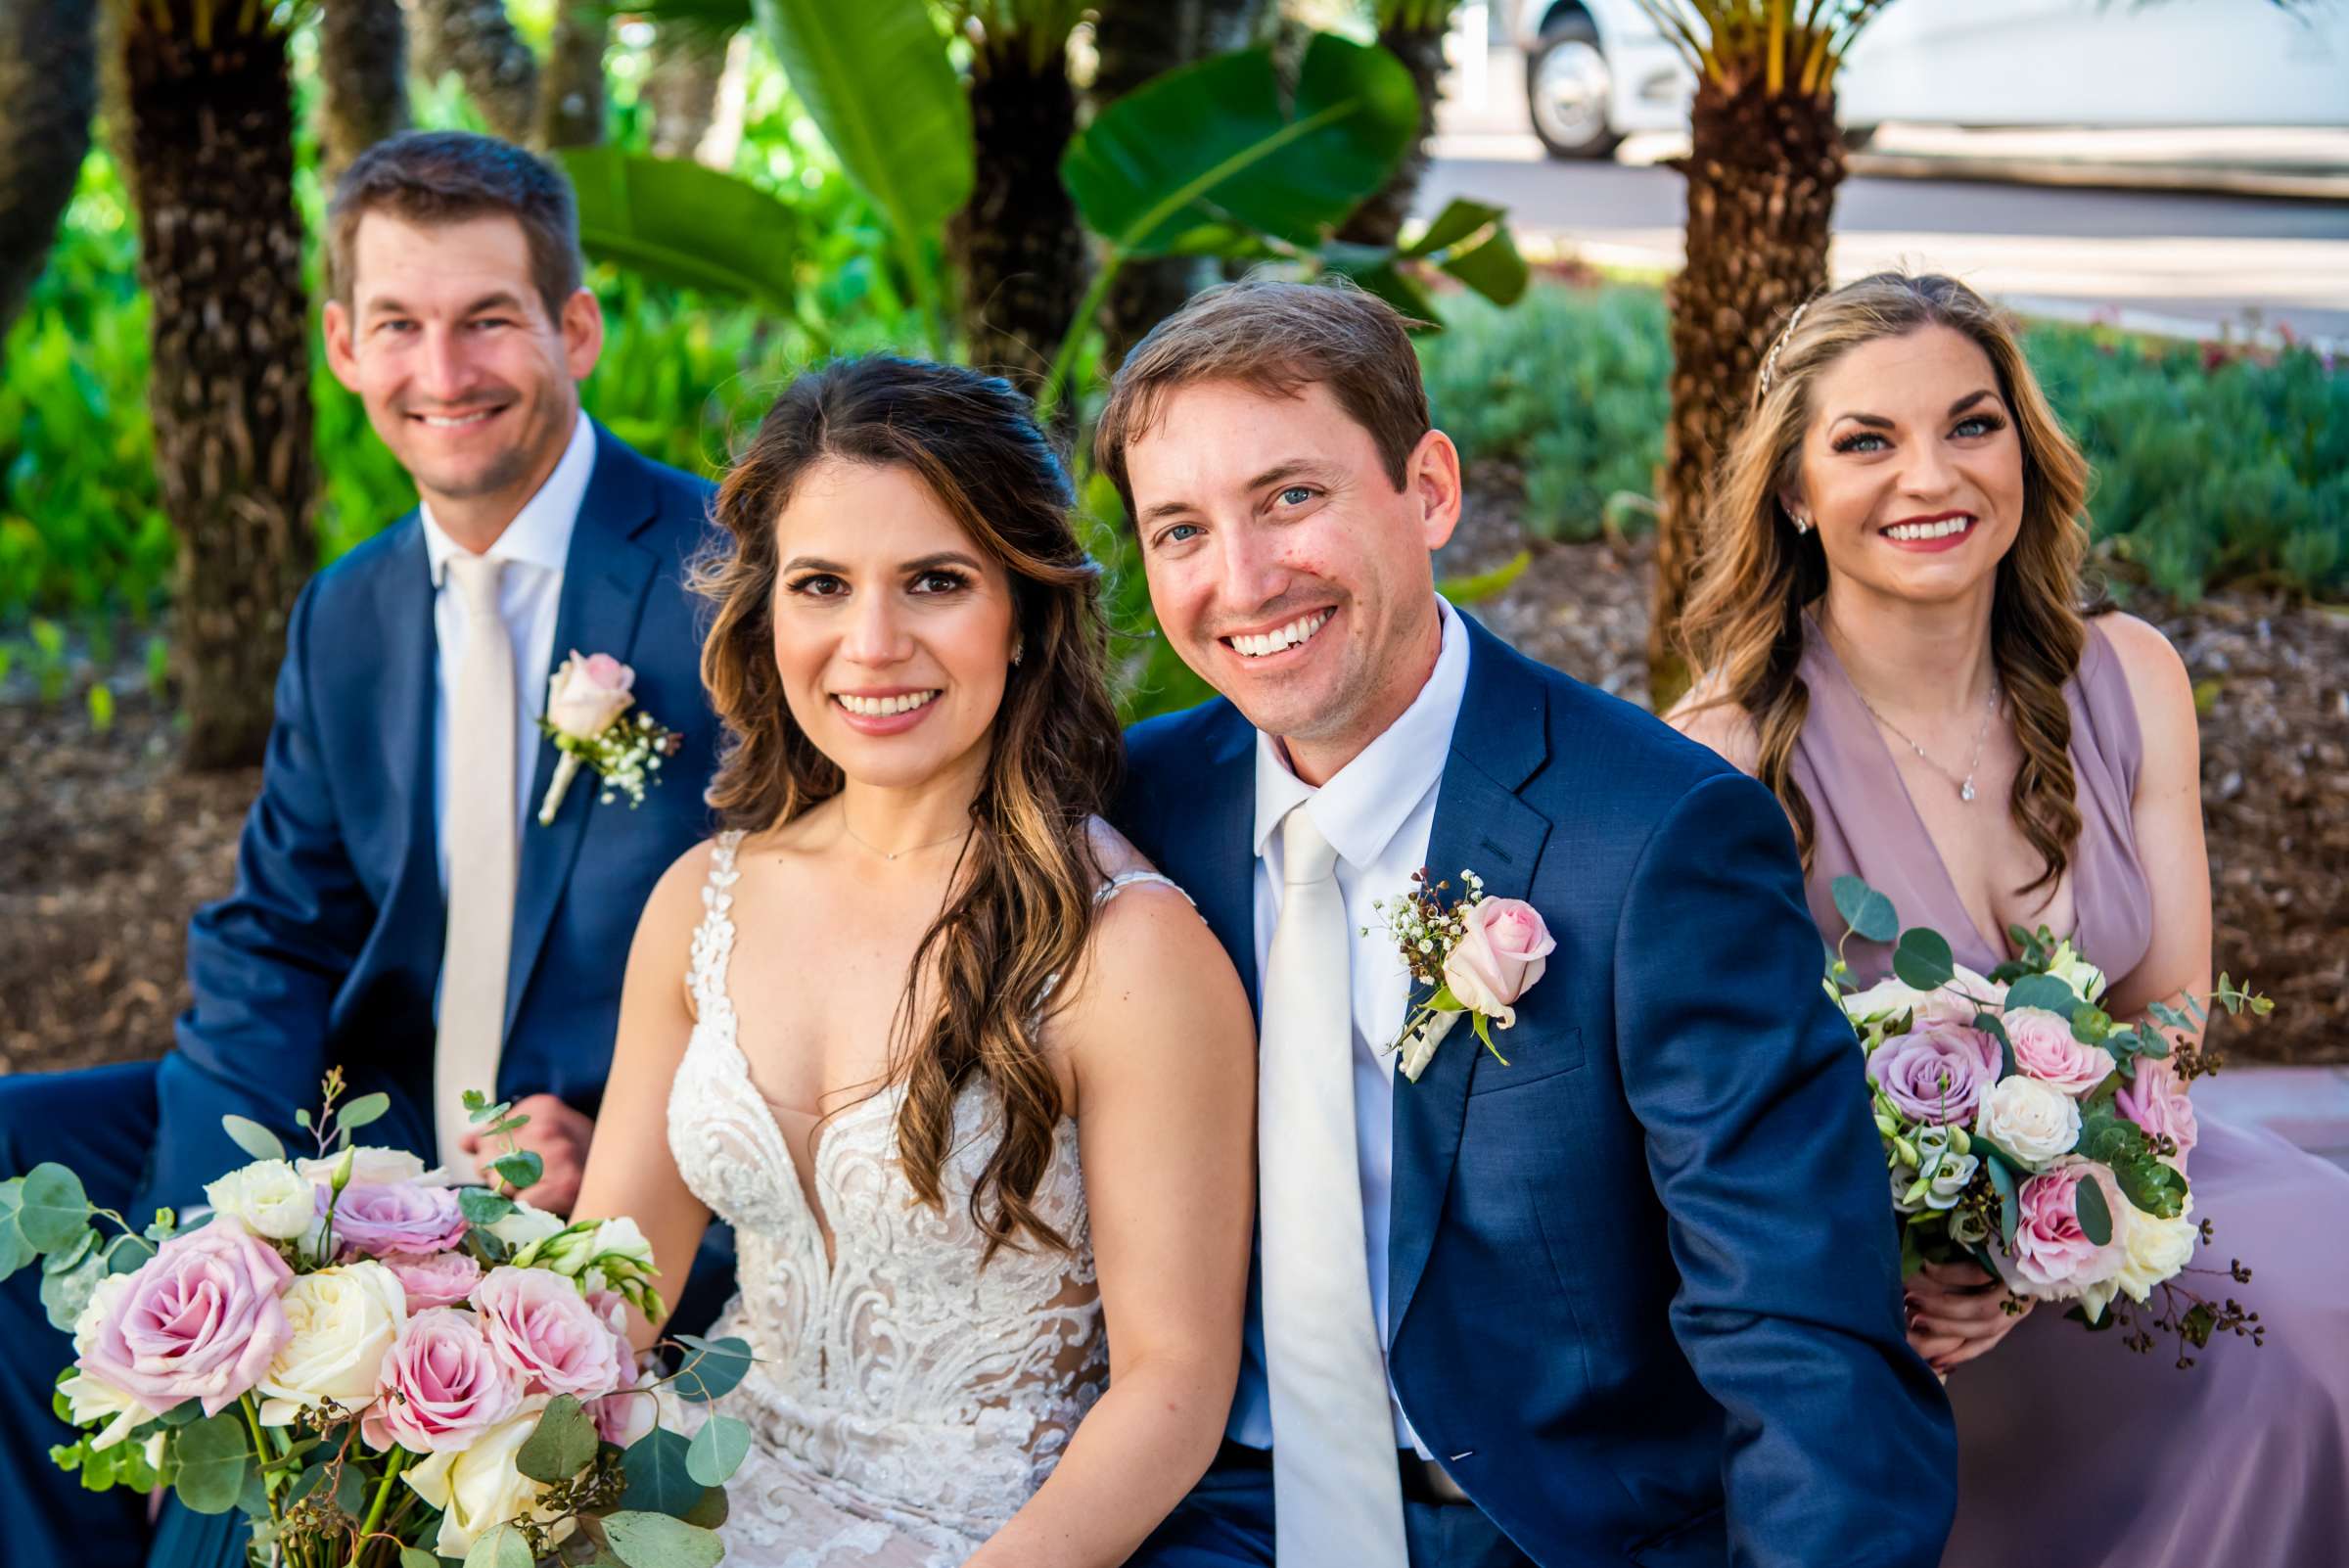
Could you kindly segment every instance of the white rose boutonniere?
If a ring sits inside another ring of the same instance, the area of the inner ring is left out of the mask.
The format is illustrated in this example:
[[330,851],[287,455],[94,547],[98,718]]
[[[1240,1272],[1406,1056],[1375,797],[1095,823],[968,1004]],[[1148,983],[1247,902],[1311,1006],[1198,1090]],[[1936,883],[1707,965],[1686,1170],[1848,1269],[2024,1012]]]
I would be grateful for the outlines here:
[[583,657],[574,650],[551,678],[546,711],[538,725],[560,752],[558,766],[536,817],[542,826],[551,824],[570,786],[582,764],[593,769],[602,780],[599,803],[625,793],[631,807],[641,806],[648,781],[655,782],[663,760],[679,750],[683,738],[639,710],[631,722],[622,722],[624,712],[633,705],[633,669],[604,653]]
[[1516,1002],[1542,977],[1555,945],[1540,913],[1521,899],[1486,898],[1479,875],[1463,869],[1464,898],[1447,908],[1442,897],[1449,883],[1428,884],[1424,871],[1414,876],[1414,892],[1399,899],[1376,900],[1372,906],[1385,920],[1414,982],[1434,987],[1432,993],[1412,1011],[1393,1048],[1403,1052],[1400,1068],[1405,1078],[1415,1083],[1440,1043],[1463,1015],[1469,1018],[1480,1040],[1504,1067],[1507,1063],[1493,1042],[1491,1028],[1513,1028]]

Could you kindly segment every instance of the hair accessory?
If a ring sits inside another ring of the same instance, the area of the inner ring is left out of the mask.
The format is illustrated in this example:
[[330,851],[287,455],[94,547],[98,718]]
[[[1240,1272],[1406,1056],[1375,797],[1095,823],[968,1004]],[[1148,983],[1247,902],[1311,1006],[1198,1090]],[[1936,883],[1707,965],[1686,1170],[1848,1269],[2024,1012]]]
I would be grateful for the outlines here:
[[1767,353],[1760,372],[1759,388],[1761,395],[1767,395],[1773,380],[1776,363],[1780,352],[1816,296],[1806,299],[1795,308],[1784,327],[1773,343]]

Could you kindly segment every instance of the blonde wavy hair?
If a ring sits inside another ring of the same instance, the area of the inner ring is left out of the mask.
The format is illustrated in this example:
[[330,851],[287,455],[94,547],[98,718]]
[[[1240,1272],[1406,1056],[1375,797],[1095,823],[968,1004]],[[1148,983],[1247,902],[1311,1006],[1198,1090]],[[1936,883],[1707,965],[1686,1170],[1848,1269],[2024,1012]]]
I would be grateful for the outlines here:
[[2063,686],[2076,673],[2085,643],[2088,463],[2055,418],[2004,315],[1953,277],[1885,272],[1858,280],[1800,306],[1765,362],[1752,410],[1725,456],[1705,511],[1699,573],[1680,628],[1681,651],[1698,676],[1696,709],[1732,704],[1752,719],[1759,743],[1758,777],[1773,790],[1791,820],[1806,870],[1813,863],[1815,815],[1793,776],[1791,759],[1808,713],[1809,691],[1799,672],[1807,615],[1827,588],[1827,565],[1818,533],[1797,533],[1779,498],[1800,491],[1804,438],[1816,414],[1812,391],[1826,368],[1862,345],[1937,326],[1958,332],[1984,350],[2019,435],[2024,474],[2023,513],[2015,542],[1997,567],[1991,635],[1992,656],[2024,758],[2009,794],[2009,812],[2043,861],[2042,874],[2019,892],[2054,886],[2082,827],[2069,753],[2071,722]]

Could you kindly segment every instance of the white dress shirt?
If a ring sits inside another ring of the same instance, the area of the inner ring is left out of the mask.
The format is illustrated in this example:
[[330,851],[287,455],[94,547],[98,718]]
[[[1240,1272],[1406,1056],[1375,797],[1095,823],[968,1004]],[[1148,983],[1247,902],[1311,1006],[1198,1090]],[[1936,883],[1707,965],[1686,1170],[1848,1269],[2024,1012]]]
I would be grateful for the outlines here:
[[[499,613],[511,639],[517,681],[517,817],[527,830],[540,741],[536,722],[544,712],[565,566],[575,526],[594,467],[596,442],[592,424],[582,411],[560,462],[485,554],[506,564],[499,580]],[[449,727],[455,671],[461,667],[468,634],[466,611],[461,596],[447,580],[446,562],[464,549],[440,528],[427,503],[420,508],[432,583],[437,649],[434,705],[436,853],[442,887],[447,888],[447,804],[451,793]]]
[[[1355,1108],[1368,1282],[1382,1347],[1390,1340],[1388,1271],[1395,1070],[1400,1054],[1388,1050],[1404,1024],[1411,981],[1372,901],[1409,894],[1412,874],[1425,866],[1441,778],[1466,687],[1470,651],[1461,619],[1438,598],[1444,635],[1439,658],[1421,692],[1394,723],[1317,790],[1295,776],[1276,739],[1258,732],[1255,776],[1254,939],[1258,973],[1264,972],[1283,894],[1280,822],[1299,802],[1337,854],[1336,875],[1354,939],[1351,969]],[[1272,1446],[1269,1408],[1261,1405],[1233,1424],[1232,1437],[1259,1447]],[[1397,1444],[1429,1457],[1402,1411],[1389,1381]],[[1428,868],[1433,878],[1456,877],[1461,868]],[[1279,1129],[1266,1127],[1259,1137],[1278,1137]]]

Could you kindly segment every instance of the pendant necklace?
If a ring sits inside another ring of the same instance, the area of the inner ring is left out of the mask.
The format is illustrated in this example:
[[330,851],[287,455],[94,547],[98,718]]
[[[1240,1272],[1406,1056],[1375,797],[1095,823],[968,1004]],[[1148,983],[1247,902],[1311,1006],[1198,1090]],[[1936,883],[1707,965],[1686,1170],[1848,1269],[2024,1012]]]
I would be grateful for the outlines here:
[[2000,686],[1994,672],[1987,696],[1984,715],[1973,741],[1972,752],[1966,771],[1962,778],[1931,757],[1925,749],[1875,709],[1855,682],[1852,689],[1874,719],[1911,748],[1918,758],[1957,786],[1960,804],[1971,804],[1976,798],[1975,776],[1978,770],[1988,730],[1999,709]]

